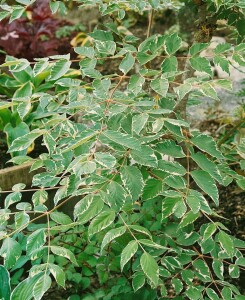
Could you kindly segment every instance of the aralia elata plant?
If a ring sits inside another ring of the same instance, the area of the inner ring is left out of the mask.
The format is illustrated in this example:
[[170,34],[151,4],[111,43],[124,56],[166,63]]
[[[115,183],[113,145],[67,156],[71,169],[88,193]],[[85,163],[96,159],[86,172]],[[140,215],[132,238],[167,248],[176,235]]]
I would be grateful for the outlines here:
[[[10,160],[15,164],[32,163],[31,170],[40,169],[40,173],[34,176],[31,189],[20,182],[10,191],[1,191],[2,196],[7,195],[1,203],[0,218],[1,257],[4,263],[0,268],[1,287],[0,298],[6,300],[18,300],[41,299],[54,281],[65,289],[65,279],[78,283],[83,291],[79,299],[121,299],[139,297],[150,299],[244,299],[235,285],[231,284],[229,277],[238,279],[240,270],[245,267],[242,251],[245,247],[244,242],[232,236],[231,232],[222,223],[222,217],[215,212],[219,204],[219,188],[236,181],[240,187],[244,187],[244,178],[228,166],[234,157],[209,135],[191,127],[186,118],[186,106],[190,98],[206,96],[217,100],[216,86],[232,91],[232,83],[226,79],[214,79],[210,60],[229,74],[230,57],[241,66],[245,65],[245,43],[243,43],[244,1],[201,0],[185,1],[86,1],[78,0],[76,6],[98,5],[102,15],[110,15],[115,22],[105,24],[90,33],[89,45],[76,47],[75,51],[79,56],[79,72],[71,68],[70,55],[59,55],[37,59],[33,62],[8,56],[1,69],[8,68],[8,72],[16,79],[16,90],[11,101],[0,101],[0,109],[9,109],[18,113],[21,121],[32,120],[32,130],[13,141],[9,149],[10,153],[27,150],[38,137],[48,149],[35,160],[26,155],[17,155]],[[176,34],[151,34],[151,26],[155,11],[185,2],[196,9],[198,18],[195,43],[189,47],[188,54],[180,57],[177,52],[182,46],[182,39]],[[150,15],[147,36],[143,41],[132,35],[125,35],[117,29],[116,22],[126,16],[129,10],[144,11]],[[199,54],[208,47],[218,19],[227,19],[229,24],[237,27],[238,45],[220,44],[214,49],[212,57],[204,57]],[[34,0],[19,0],[16,5],[1,4],[0,18],[10,18],[10,22],[20,17]],[[116,69],[109,75],[99,71],[97,65],[106,61],[115,62]],[[244,142],[241,138],[236,155],[241,160],[241,169],[244,169]],[[62,1],[51,1],[50,6],[53,13],[65,7]],[[38,86],[43,80],[50,89],[39,90]],[[31,202],[24,199],[27,191],[33,191]],[[56,191],[52,199],[48,199],[49,190]],[[163,61],[157,68],[154,63],[159,57]],[[186,62],[184,69],[178,64],[183,58]],[[62,209],[68,203],[69,211]],[[195,75],[193,71],[200,71],[201,75]]]

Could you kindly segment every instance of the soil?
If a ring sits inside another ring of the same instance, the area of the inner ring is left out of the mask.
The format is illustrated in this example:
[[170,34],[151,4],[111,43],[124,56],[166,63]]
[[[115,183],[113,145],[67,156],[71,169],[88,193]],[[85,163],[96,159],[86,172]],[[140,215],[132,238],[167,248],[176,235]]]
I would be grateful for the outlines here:
[[4,133],[0,131],[0,169],[2,169],[6,167],[11,166],[11,164],[6,165],[8,164],[7,163],[11,158],[10,154],[7,153],[7,146],[5,138],[5,134]]

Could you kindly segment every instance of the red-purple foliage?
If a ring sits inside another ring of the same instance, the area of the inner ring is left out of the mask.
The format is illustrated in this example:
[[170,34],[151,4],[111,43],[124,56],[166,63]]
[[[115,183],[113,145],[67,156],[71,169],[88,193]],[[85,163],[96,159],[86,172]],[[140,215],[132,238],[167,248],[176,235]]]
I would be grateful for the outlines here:
[[0,48],[6,52],[9,55],[19,58],[25,58],[29,60],[36,58],[46,57],[51,55],[71,53],[72,49],[70,45],[70,38],[64,38],[60,39],[56,38],[55,33],[60,27],[71,24],[66,21],[54,18],[49,7],[49,0],[37,0],[33,6],[27,8],[27,10],[31,12],[31,17],[29,20],[27,17],[18,19],[10,23],[8,19],[6,19],[0,22]]

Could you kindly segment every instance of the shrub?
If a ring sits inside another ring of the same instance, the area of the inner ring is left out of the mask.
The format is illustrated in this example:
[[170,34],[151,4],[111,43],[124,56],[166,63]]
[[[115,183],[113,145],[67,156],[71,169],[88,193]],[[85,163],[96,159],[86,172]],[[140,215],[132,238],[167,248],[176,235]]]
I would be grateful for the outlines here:
[[[222,144],[218,145],[211,136],[192,127],[186,118],[186,106],[191,99],[202,96],[217,99],[216,86],[232,91],[232,84],[228,79],[214,80],[210,60],[229,74],[229,55],[239,64],[244,65],[245,44],[219,44],[214,50],[213,59],[200,56],[201,51],[208,47],[216,22],[220,17],[237,24],[240,42],[244,34],[240,27],[245,6],[241,1],[194,1],[193,8],[197,10],[198,20],[195,42],[185,56],[177,56],[183,42],[177,34],[150,34],[154,12],[172,4],[159,1],[78,1],[81,5],[98,4],[102,13],[121,19],[130,10],[149,12],[148,35],[143,42],[133,35],[123,34],[117,30],[116,23],[106,23],[104,29],[97,28],[90,34],[91,46],[76,47],[75,51],[81,56],[79,78],[68,78],[71,62],[69,55],[58,55],[32,62],[8,57],[2,67],[8,67],[11,74],[15,77],[32,65],[33,78],[43,77],[50,89],[44,92],[33,89],[22,73],[18,96],[11,102],[0,102],[0,109],[31,106],[34,102],[40,117],[33,119],[35,129],[14,140],[9,149],[10,153],[27,149],[40,136],[47,151],[34,160],[25,155],[13,157],[12,161],[16,164],[32,161],[32,170],[40,169],[40,173],[33,177],[32,200],[28,202],[21,198],[28,191],[22,183],[15,185],[11,191],[0,191],[3,195],[7,193],[1,211],[1,227],[0,238],[2,242],[0,253],[5,263],[0,269],[0,275],[6,287],[0,290],[2,298],[16,300],[41,299],[50,286],[53,278],[59,286],[65,287],[65,278],[74,283],[77,294],[81,293],[81,299],[136,299],[243,299],[236,286],[231,283],[228,277],[238,278],[240,269],[244,269],[244,259],[241,252],[245,246],[244,242],[234,237],[222,223],[222,218],[216,211],[219,204],[219,186],[227,186],[234,181],[244,188],[244,177],[230,168],[229,163],[234,159]],[[2,14],[13,19],[25,11],[25,6],[2,6]],[[119,68],[106,75],[98,70],[98,65],[109,61]],[[234,152],[244,169],[244,138]],[[49,3],[53,12],[58,11],[61,1]],[[178,60],[186,60],[185,69],[178,69]],[[11,291],[9,276],[15,288]],[[202,72],[201,76],[195,76],[194,71]],[[160,67],[154,62],[162,59]],[[20,1],[24,5],[33,1]]]

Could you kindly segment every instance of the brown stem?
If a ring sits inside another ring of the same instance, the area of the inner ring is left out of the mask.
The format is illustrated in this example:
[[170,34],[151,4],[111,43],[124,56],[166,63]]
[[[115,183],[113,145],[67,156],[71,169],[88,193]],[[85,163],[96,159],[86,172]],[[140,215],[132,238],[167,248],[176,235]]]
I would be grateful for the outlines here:
[[152,26],[153,22],[154,13],[153,9],[151,10],[150,11],[148,17],[148,21],[149,19],[148,23],[147,36],[148,39],[150,37],[151,33]]

